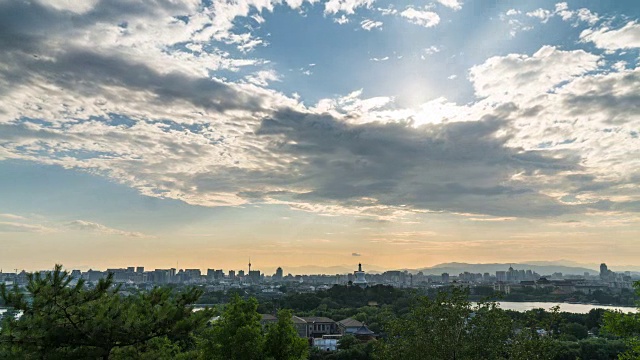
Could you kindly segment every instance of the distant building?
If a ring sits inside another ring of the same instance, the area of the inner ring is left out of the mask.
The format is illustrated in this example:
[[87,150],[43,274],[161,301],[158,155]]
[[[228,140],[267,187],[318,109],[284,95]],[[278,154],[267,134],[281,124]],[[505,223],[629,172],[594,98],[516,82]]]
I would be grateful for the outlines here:
[[250,270],[248,275],[251,282],[257,283],[261,281],[261,272],[258,270]]
[[365,273],[362,269],[362,267],[361,262],[358,266],[358,271],[354,271],[355,280],[353,282],[354,285],[357,285],[362,287],[366,287],[367,285],[367,281],[365,277]]
[[441,278],[442,283],[449,283],[450,279],[450,277],[448,273],[442,273]]
[[206,275],[209,280],[211,280],[215,279],[215,269],[207,269],[207,271]]
[[328,335],[335,334],[339,333],[338,326],[335,321],[329,318],[325,317],[301,317],[307,324],[308,332],[308,336],[314,338],[320,338],[324,335]]
[[321,351],[329,352],[336,351],[338,347],[338,344],[339,340],[334,338],[314,338],[313,341],[313,347],[314,347]]
[[496,271],[496,281],[499,282],[506,282],[507,280],[507,273],[504,271]]
[[142,266],[138,266],[137,268],[136,266],[136,273],[140,274],[144,273],[144,269],[146,269]]
[[221,269],[217,270],[215,270],[215,273],[214,278],[217,280],[223,280],[225,275],[223,270]]
[[281,281],[283,278],[283,269],[280,267],[278,267],[274,275],[274,280],[279,281]]
[[359,333],[361,335],[366,335],[370,336],[375,334],[371,331],[361,322],[352,318],[348,318],[337,322],[338,328],[341,334],[344,335],[350,334],[355,335]]

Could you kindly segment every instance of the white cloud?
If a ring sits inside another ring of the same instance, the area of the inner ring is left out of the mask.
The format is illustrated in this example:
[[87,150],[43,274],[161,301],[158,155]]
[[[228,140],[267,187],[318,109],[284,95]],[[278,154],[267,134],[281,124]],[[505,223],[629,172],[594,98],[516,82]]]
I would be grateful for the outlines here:
[[393,7],[391,4],[389,7],[385,8],[377,8],[376,10],[380,12],[383,16],[393,15],[397,14],[397,9],[393,8]]
[[414,24],[426,27],[431,27],[435,26],[440,23],[440,18],[437,13],[430,11],[417,10],[413,7],[409,7],[400,13],[400,16],[407,19],[410,22]]
[[519,10],[513,9],[509,9],[506,13],[507,16],[513,16],[521,14],[521,11]]
[[0,233],[12,233],[16,232],[37,233],[44,233],[53,232],[54,230],[50,228],[40,225],[15,222],[0,222]]
[[598,47],[603,49],[614,50],[623,49],[640,48],[640,24],[635,21],[629,21],[624,27],[617,29],[612,29],[605,27],[595,30],[588,29],[583,31],[580,35],[580,39],[585,42],[593,42]]
[[382,22],[378,21],[371,20],[369,19],[364,19],[360,24],[363,29],[369,31],[376,28],[381,28],[383,24]]
[[360,7],[364,7],[369,8],[373,4],[374,0],[329,0],[325,5],[324,14],[335,14],[339,12],[343,12],[349,15],[354,14],[355,10]]
[[546,23],[553,14],[548,10],[540,8],[533,11],[525,13],[529,17],[533,17],[538,18],[540,19],[542,23]]
[[456,0],[435,0],[439,3],[456,11],[461,9],[462,8],[462,4],[460,1]]
[[143,238],[150,237],[142,233],[126,231],[121,230],[109,227],[98,223],[81,220],[75,220],[66,224],[66,227],[77,230],[94,232],[95,233],[128,237]]
[[589,9],[585,8],[581,8],[575,11],[569,10],[568,4],[566,2],[556,3],[554,11],[552,15],[556,15],[560,16],[563,21],[570,21],[574,19],[577,21],[573,25],[575,28],[580,22],[584,22],[593,25],[599,21],[600,19],[599,15],[590,11]]
[[5,213],[4,214],[0,213],[0,217],[3,218],[14,220],[26,220],[26,218],[25,217],[13,214]]
[[[482,97],[489,97],[495,100],[516,102],[533,97],[551,90],[557,85],[597,68],[600,57],[581,50],[569,51],[563,51],[551,46],[544,46],[531,56],[512,54],[506,56],[490,58],[482,64],[472,67],[469,74],[477,96]],[[569,62],[573,66],[566,66]]]
[[427,47],[424,51],[427,55],[431,55],[437,53],[441,51],[440,48],[434,45],[433,45],[428,48]]
[[577,11],[577,17],[580,21],[588,23],[592,25],[598,22],[600,19],[598,15],[585,8],[582,8]]
[[385,61],[389,60],[389,56],[384,56],[386,57],[379,58],[375,57],[369,59],[372,61],[379,62],[381,61]]
[[281,79],[277,72],[273,70],[261,70],[254,74],[246,76],[246,80],[250,83],[264,87],[268,86],[270,82],[281,81]]
[[334,18],[333,21],[341,25],[349,23],[350,20],[344,14],[339,18]]

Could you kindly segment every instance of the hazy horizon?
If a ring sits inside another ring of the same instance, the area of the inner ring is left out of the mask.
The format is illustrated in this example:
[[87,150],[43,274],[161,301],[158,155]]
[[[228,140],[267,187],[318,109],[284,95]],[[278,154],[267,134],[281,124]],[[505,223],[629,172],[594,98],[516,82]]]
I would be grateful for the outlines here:
[[419,4],[383,0],[273,1],[238,0],[233,2],[188,0],[135,2],[42,0],[0,2],[0,267],[4,269],[47,269],[53,266],[106,268],[127,266],[240,269],[251,259],[256,268],[351,265],[361,262],[387,269],[427,267],[446,262],[501,263],[563,259],[585,264],[607,263],[612,269],[638,263],[640,249],[640,8],[630,2],[574,1],[498,2],[439,0]]

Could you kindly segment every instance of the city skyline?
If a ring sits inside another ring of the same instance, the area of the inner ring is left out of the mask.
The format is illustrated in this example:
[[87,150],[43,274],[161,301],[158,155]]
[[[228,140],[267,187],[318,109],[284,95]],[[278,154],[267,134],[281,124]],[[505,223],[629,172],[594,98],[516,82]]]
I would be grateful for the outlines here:
[[[121,263],[113,262],[104,267],[84,265],[80,266],[66,266],[60,263],[66,271],[78,270],[83,271],[98,271],[107,272],[111,269],[142,271],[165,270],[186,271],[197,270],[204,274],[215,271],[223,274],[240,272],[247,275],[254,270],[270,277],[275,274],[280,276],[291,275],[324,275],[349,274],[360,268],[368,274],[381,274],[387,272],[395,272],[400,271],[412,273],[422,273],[430,275],[439,275],[443,273],[464,273],[503,272],[510,268],[517,270],[534,269],[548,275],[553,273],[564,272],[571,275],[581,275],[586,272],[593,273],[602,272],[602,266],[607,263],[595,263],[583,264],[565,260],[543,261],[492,263],[464,263],[454,262],[437,264],[433,266],[410,268],[406,267],[390,268],[381,267],[374,264],[361,263],[344,264],[329,266],[321,266],[310,264],[306,266],[297,266],[289,267],[265,265],[258,268],[252,263],[253,270],[246,264],[242,266],[221,267],[210,264],[204,267],[197,267],[183,266],[178,262],[161,266],[148,266],[142,263]],[[0,274],[27,272],[50,271],[55,265],[42,268],[31,268],[19,267],[10,269],[0,266]],[[616,272],[630,272],[640,274],[640,266],[629,264],[630,265],[614,266]]]
[[69,268],[124,266],[139,263],[150,268],[165,268],[179,262],[181,267],[237,269],[251,256],[256,268],[348,265],[361,262],[385,269],[420,268],[448,262],[501,263],[561,259],[583,264],[606,263],[613,268],[634,264],[640,256],[640,34],[640,8],[629,2],[576,1],[474,1],[439,0],[418,4],[383,0],[271,1],[140,1],[135,5],[105,0],[84,1],[42,0],[23,2],[0,0],[0,265],[4,268],[49,269],[57,262]]

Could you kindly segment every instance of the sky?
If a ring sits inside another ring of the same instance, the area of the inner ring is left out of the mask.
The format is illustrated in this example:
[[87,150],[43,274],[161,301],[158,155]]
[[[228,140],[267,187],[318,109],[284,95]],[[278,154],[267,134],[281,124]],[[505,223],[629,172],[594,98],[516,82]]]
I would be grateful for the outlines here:
[[376,269],[417,268],[453,261],[477,263],[567,259],[579,263],[608,263],[611,269],[638,262],[640,249],[640,1],[552,1],[442,0],[418,2],[375,0],[139,0],[0,0],[0,269],[51,269],[55,263],[80,269],[130,266],[241,269],[249,262],[268,273],[279,266],[304,272],[304,267],[365,264]]

